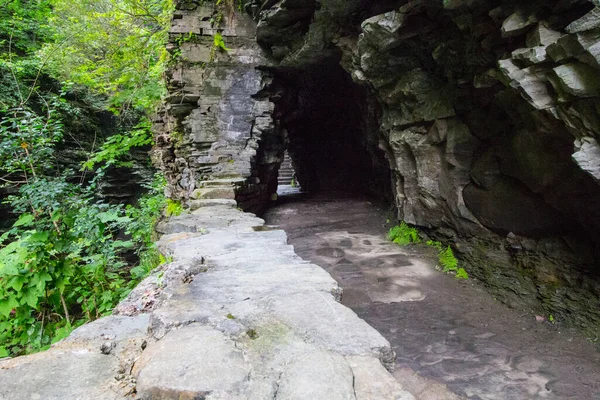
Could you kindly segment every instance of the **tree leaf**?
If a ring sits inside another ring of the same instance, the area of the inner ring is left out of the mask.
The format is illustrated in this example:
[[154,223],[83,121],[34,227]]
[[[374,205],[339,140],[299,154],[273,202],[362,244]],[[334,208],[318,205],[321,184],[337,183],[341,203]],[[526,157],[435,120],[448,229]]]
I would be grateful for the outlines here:
[[21,214],[19,218],[13,225],[14,227],[27,226],[32,225],[30,224],[34,221],[34,217],[32,214],[26,213],[25,214]]
[[0,314],[4,316],[4,317],[8,317],[13,309],[19,306],[19,304],[13,296],[6,298],[7,299],[0,300]]

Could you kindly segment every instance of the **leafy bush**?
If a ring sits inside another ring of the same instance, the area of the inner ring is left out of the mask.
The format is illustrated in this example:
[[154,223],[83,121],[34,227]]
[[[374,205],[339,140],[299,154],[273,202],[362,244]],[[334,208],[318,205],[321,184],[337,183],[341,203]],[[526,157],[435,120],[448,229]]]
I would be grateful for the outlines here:
[[[164,179],[157,181],[135,207],[111,204],[99,200],[96,184],[108,166],[125,166],[130,148],[151,144],[149,118],[138,119],[143,112],[151,114],[166,88],[162,79],[167,57],[165,46],[172,8],[172,0],[107,0],[75,2],[65,0],[9,1],[0,8],[0,186],[13,195],[7,201],[18,219],[0,238],[0,356],[23,354],[43,349],[68,334],[74,327],[108,313],[147,273],[164,260],[153,243],[153,228],[167,204],[163,194]],[[101,144],[99,150],[90,155],[84,169],[93,171],[95,178],[91,181],[70,171],[61,171],[55,156],[55,146],[72,133],[64,128],[63,121],[71,121],[80,109],[69,99],[78,88],[94,97],[94,103],[82,102],[92,113],[109,110],[120,115],[120,122],[135,114],[134,120],[121,125],[121,131]],[[140,257],[137,265],[128,264],[126,255],[134,252]],[[181,204],[170,212],[180,212]]]
[[390,229],[387,236],[389,240],[393,242],[402,246],[407,245],[414,243],[421,243],[421,239],[419,233],[417,229],[409,226],[403,221],[401,224]]
[[11,205],[21,215],[11,229],[2,236],[2,242],[7,244],[0,249],[0,325],[0,344],[13,355],[38,350],[51,343],[58,328],[70,328],[78,319],[93,320],[110,311],[128,290],[125,263],[120,256],[123,251],[133,247],[132,241],[115,240],[115,234],[132,221],[125,214],[124,208],[96,202],[88,191],[77,185],[68,184],[63,177],[54,179],[41,178],[21,187],[19,196],[11,197]]
[[[76,326],[106,314],[144,277],[163,261],[153,242],[153,229],[166,203],[162,190],[162,181],[157,182],[150,192],[141,199],[138,207],[105,204],[94,199],[92,186],[87,188],[67,183],[64,176],[56,179],[41,178],[21,187],[19,195],[11,197],[11,206],[21,215],[11,229],[1,237],[0,248],[0,332],[0,355],[9,353],[16,355],[43,349]],[[140,261],[137,266],[129,269],[123,254],[132,249],[138,254]],[[118,239],[125,232],[127,239]]]

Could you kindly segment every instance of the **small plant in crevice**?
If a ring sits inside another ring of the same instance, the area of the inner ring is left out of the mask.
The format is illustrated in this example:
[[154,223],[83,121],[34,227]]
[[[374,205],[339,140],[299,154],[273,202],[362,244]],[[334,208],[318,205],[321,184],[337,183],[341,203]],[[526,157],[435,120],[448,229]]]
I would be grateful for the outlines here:
[[415,243],[416,244],[422,242],[418,231],[416,228],[408,226],[404,221],[399,225],[391,228],[387,236],[389,240],[395,243],[403,246]]
[[247,336],[251,339],[254,340],[258,338],[258,334],[256,330],[254,329],[250,329],[246,331]]
[[455,256],[450,246],[444,247],[441,242],[429,240],[426,244],[431,247],[435,247],[438,251],[438,260],[442,268],[443,272],[449,273],[450,272],[454,272],[457,279],[468,279],[468,274],[464,268],[458,267],[458,261]]
[[222,51],[227,52],[231,50],[226,46],[226,45],[222,35],[218,32],[214,34],[213,39],[213,45],[211,49],[210,56],[210,60],[211,62],[215,61],[216,57],[217,51]]
[[183,207],[181,203],[181,202],[170,199],[167,199],[167,204],[165,209],[165,213],[167,217],[176,216],[180,216],[183,211]]

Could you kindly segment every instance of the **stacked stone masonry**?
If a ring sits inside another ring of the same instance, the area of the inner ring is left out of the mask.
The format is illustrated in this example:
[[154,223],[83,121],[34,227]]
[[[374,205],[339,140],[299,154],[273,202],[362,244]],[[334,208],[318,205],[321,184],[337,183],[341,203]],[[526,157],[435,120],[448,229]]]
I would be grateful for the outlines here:
[[[154,125],[157,137],[152,159],[164,171],[169,183],[168,196],[181,200],[194,209],[199,200],[219,198],[236,199],[244,210],[257,211],[276,190],[277,167],[283,158],[283,143],[279,145],[280,138],[276,136],[272,118],[273,104],[261,93],[269,83],[269,77],[256,68],[267,62],[256,42],[256,27],[251,17],[244,14],[225,15],[226,11],[212,2],[179,1],[171,29],[169,49],[174,60],[168,74],[169,95],[165,106]],[[221,34],[227,50],[215,46],[214,36]],[[214,21],[223,19],[220,23]]]

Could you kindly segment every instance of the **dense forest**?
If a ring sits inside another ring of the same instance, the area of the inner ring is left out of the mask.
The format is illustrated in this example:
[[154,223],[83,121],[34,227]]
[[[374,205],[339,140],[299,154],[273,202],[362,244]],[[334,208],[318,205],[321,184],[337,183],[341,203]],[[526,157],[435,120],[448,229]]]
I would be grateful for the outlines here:
[[160,177],[145,183],[145,194],[120,200],[103,192],[106,176],[132,167],[132,149],[148,147],[152,143],[151,120],[165,91],[163,73],[171,58],[165,48],[172,11],[171,0],[3,0],[0,4],[0,197],[3,201],[0,243],[0,357],[24,354],[41,350],[65,336],[77,326],[106,314],[151,270],[163,261],[153,245],[153,226],[163,213],[177,212],[177,204],[166,202]]

